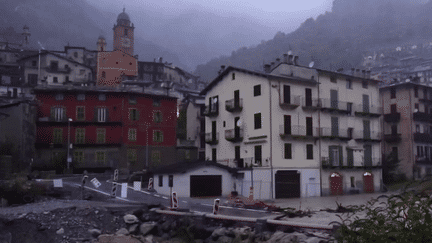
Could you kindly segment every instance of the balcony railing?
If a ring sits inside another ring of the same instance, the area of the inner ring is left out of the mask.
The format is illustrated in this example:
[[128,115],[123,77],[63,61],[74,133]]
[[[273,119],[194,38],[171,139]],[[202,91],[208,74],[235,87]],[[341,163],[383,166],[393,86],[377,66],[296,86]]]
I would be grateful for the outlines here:
[[322,138],[337,139],[345,140],[349,140],[353,138],[349,134],[347,129],[339,129],[325,128],[325,127],[320,129],[320,133]]
[[381,133],[374,131],[370,131],[368,132],[364,130],[354,130],[354,138],[356,141],[365,142],[380,142],[381,140]]
[[376,158],[366,159],[362,158],[358,160],[353,159],[349,161],[348,157],[343,159],[342,164],[339,158],[338,158],[332,161],[330,161],[329,157],[322,157],[321,160],[321,164],[323,169],[336,169],[334,168],[343,169],[364,169],[381,168],[382,164],[380,158]]
[[214,117],[218,116],[218,103],[215,103],[217,104],[211,106],[210,108],[210,106],[206,106],[205,109],[204,114],[202,115],[210,117]]
[[280,104],[281,108],[290,109],[294,109],[300,106],[300,96],[291,96],[290,99],[290,101],[284,101],[283,98],[280,100]]
[[322,98],[320,101],[321,106],[321,110],[326,111],[333,112],[337,112],[347,114],[351,112],[351,111],[348,110],[348,106],[347,102],[331,100],[329,99]]
[[382,107],[378,106],[365,106],[362,104],[356,104],[358,105],[354,105],[354,112],[356,116],[374,117],[378,117],[381,116],[382,112]]
[[243,100],[244,99],[240,98],[237,103],[235,100],[236,99],[227,100],[225,106],[226,110],[230,112],[238,112],[242,111],[243,105]]
[[392,113],[388,114],[385,114],[384,117],[384,121],[387,122],[398,122],[400,121],[400,117],[401,117],[400,113]]
[[225,130],[225,138],[227,141],[234,142],[241,142],[243,139],[243,128],[241,127],[236,127],[238,128],[230,129]]
[[219,138],[219,132],[214,133],[210,132],[211,133],[206,133],[205,136],[205,142],[208,144],[213,145],[218,144]]
[[432,104],[432,98],[427,99],[429,98],[420,98],[419,101],[430,104]]
[[69,67],[64,68],[60,68],[46,67],[45,70],[50,73],[65,73],[67,74],[71,72],[71,68]]
[[416,133],[418,132],[414,133],[414,140],[415,142],[424,143],[432,143],[432,134],[424,133]]
[[306,99],[304,96],[302,99],[302,108],[305,109],[312,110],[316,110],[320,108],[320,100],[317,98]]
[[309,138],[318,137],[319,135],[319,129],[315,127],[310,127],[302,126],[297,125],[288,127],[283,126],[285,125],[280,125],[279,130],[280,137],[283,139],[300,138]]
[[428,165],[432,165],[432,159],[427,157],[417,157],[416,155],[416,163],[421,164]]
[[256,167],[270,167],[269,158],[262,158],[262,161],[255,160],[255,158],[253,157],[244,157],[246,158],[241,158],[237,159],[233,158],[218,160],[216,162],[222,165],[223,165],[234,168],[250,168],[251,166]]
[[399,133],[396,133],[392,134],[384,134],[384,140],[388,143],[397,143],[401,141],[401,134]]
[[415,112],[413,115],[413,117],[414,121],[431,122],[432,122],[432,115],[420,112]]

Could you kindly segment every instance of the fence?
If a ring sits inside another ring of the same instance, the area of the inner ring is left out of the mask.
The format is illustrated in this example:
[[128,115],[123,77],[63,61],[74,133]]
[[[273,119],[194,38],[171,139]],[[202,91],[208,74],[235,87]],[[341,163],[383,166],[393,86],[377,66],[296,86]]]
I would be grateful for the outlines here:
[[[254,180],[253,179],[253,184],[254,188],[253,192],[254,196],[254,199],[267,199],[271,198],[271,190],[272,190],[270,181]],[[250,193],[251,181],[249,180],[236,180],[235,183],[235,189],[239,194],[240,195],[247,197],[249,197]]]

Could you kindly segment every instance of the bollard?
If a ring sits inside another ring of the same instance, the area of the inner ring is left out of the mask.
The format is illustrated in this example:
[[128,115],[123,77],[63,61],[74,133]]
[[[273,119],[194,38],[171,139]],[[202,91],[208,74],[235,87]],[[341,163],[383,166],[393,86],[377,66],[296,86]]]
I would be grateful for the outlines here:
[[220,199],[215,199],[214,202],[213,210],[213,214],[215,214],[215,215],[219,213],[219,205]]
[[112,186],[112,190],[111,197],[115,197],[114,198],[116,197],[117,183],[113,181]]
[[176,192],[173,192],[172,195],[171,200],[172,198],[171,203],[171,208],[174,209],[178,209],[178,201],[177,197]]
[[123,198],[127,198],[127,183],[122,183],[121,186],[122,186],[121,191],[121,197]]
[[150,178],[149,181],[148,185],[148,189],[149,191],[153,189],[153,178]]
[[81,195],[81,199],[84,200],[84,191],[85,185],[87,178],[88,178],[87,173],[85,173],[82,179]]
[[114,173],[113,181],[118,181],[119,172],[117,168],[116,170],[115,168]]

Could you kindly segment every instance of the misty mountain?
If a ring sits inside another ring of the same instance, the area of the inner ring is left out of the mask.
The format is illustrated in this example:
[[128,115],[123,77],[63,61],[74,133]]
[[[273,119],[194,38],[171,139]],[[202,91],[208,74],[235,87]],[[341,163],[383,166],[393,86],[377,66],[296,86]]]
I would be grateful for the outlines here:
[[[29,26],[31,35],[30,38],[30,45],[33,49],[42,47],[49,50],[63,50],[65,45],[84,47],[91,50],[95,50],[98,37],[102,35],[106,38],[108,50],[112,50],[113,42],[113,34],[112,29],[118,14],[123,10],[119,8],[117,14],[99,9],[89,4],[84,0],[65,1],[53,0],[23,0],[9,1],[3,0],[0,9],[0,31],[8,27],[13,27],[16,32],[21,32],[24,25]],[[153,61],[154,58],[161,57],[170,62],[182,67],[178,56],[172,51],[159,45],[153,43],[143,38],[139,35],[140,27],[135,25],[135,33],[139,33],[135,37],[135,44],[134,53],[139,55],[139,61]]]
[[203,80],[210,81],[216,77],[221,65],[231,65],[254,70],[262,70],[263,63],[268,63],[290,50],[299,57],[300,65],[308,65],[309,62],[314,61],[316,67],[335,71],[340,68],[348,69],[359,65],[365,52],[372,49],[381,48],[407,43],[413,43],[432,39],[432,3],[428,1],[414,0],[397,1],[387,0],[335,0],[331,11],[321,15],[315,19],[310,18],[303,22],[299,28],[288,34],[278,31],[272,40],[264,41],[257,45],[248,47],[243,47],[232,52],[230,56],[223,56],[213,59],[205,64],[197,66],[196,73],[201,76]]

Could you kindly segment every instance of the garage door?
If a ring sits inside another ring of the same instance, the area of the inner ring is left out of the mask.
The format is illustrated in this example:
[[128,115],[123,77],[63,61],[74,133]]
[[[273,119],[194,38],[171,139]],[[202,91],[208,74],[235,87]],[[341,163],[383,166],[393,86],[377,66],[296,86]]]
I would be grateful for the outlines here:
[[196,176],[190,176],[190,197],[208,197],[221,196],[222,194],[222,176],[220,175],[202,176],[198,176],[194,175]]
[[295,171],[277,171],[276,175],[275,176],[275,188],[276,198],[296,198],[300,197],[300,174]]

